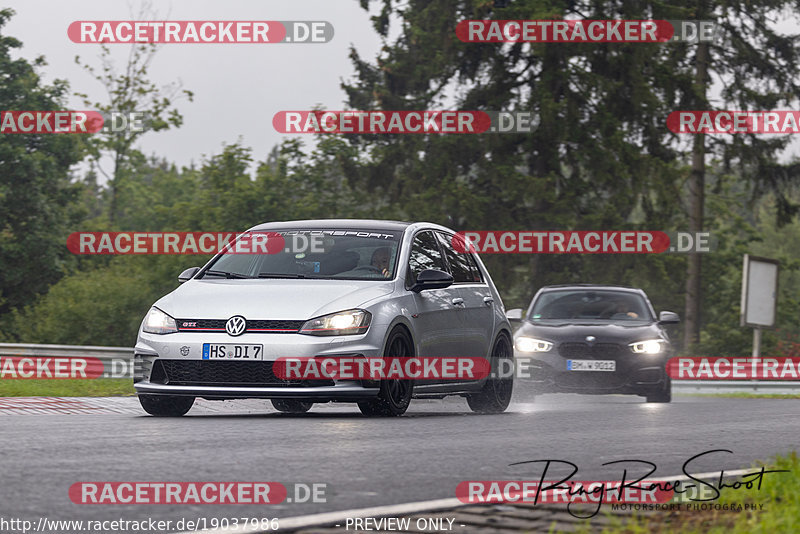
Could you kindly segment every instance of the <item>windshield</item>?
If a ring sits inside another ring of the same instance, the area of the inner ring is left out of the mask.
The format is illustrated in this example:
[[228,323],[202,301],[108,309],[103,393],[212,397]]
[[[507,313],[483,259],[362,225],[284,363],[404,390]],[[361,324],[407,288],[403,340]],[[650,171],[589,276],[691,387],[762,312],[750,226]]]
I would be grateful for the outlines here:
[[563,320],[617,322],[640,321],[651,321],[653,318],[645,299],[637,293],[603,290],[564,290],[562,291],[548,291],[541,294],[536,300],[530,315],[529,319],[533,321]]
[[[401,232],[379,230],[353,230],[343,229],[317,230],[297,229],[290,230],[255,232],[250,234],[266,234],[271,244],[265,248],[270,252],[244,253],[229,250],[217,257],[204,271],[203,278],[289,278],[367,280],[386,280],[394,278]],[[276,241],[282,246],[275,248]]]

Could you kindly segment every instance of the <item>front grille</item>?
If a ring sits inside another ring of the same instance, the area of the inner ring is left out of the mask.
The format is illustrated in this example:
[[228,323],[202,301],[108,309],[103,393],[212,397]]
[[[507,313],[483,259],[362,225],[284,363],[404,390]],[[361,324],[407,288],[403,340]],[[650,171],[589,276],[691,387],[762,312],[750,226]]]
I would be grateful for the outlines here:
[[286,320],[247,320],[246,332],[265,331],[298,332],[305,322],[306,321]]
[[205,386],[248,387],[262,386],[279,387],[322,386],[333,385],[332,381],[328,380],[300,381],[289,381],[278,378],[273,372],[273,361],[249,362],[227,361],[183,360],[159,360],[155,362],[151,376],[151,382],[184,386]]
[[560,344],[558,348],[559,352],[563,357],[571,359],[615,360],[626,354],[630,354],[630,351],[622,345],[610,343],[599,343],[592,345],[585,343],[572,342]]
[[[302,320],[247,320],[245,332],[256,333],[297,333],[305,322]],[[225,325],[228,319],[176,319],[177,326],[179,331],[208,332],[225,332]]]
[[611,389],[620,388],[626,385],[628,378],[618,373],[608,372],[563,372],[555,375],[555,383],[557,387],[572,389]]

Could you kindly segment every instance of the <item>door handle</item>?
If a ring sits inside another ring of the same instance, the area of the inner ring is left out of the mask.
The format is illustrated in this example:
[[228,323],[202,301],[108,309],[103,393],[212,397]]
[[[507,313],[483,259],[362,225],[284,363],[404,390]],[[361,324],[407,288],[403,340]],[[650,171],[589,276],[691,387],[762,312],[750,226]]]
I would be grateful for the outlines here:
[[452,299],[452,304],[456,306],[463,305],[464,303],[464,302],[463,298],[457,297]]
[[494,300],[493,297],[489,296],[485,296],[483,300],[484,304],[489,305],[491,305],[492,304]]

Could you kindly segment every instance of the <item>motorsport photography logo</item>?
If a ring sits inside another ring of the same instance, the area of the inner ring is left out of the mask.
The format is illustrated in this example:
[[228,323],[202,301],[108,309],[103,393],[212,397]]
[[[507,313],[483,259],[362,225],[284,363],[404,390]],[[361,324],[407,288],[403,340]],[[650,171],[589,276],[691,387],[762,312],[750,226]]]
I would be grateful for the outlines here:
[[[577,464],[568,460],[551,458],[516,461],[507,466],[541,473],[525,480],[470,480],[459,483],[456,488],[456,497],[464,504],[506,503],[541,504],[566,504],[568,513],[578,519],[588,519],[597,515],[604,504],[610,504],[613,510],[725,510],[740,511],[746,508],[741,503],[712,503],[725,492],[733,492],[744,489],[760,491],[765,476],[789,473],[784,469],[769,469],[765,466],[734,472],[722,470],[699,473],[691,466],[700,461],[708,462],[711,455],[734,454],[730,449],[712,449],[691,456],[683,463],[681,475],[660,478],[651,478],[659,468],[654,462],[644,459],[624,459],[604,462],[601,466],[615,466],[622,471],[619,480],[593,481],[572,480],[581,469]],[[560,472],[554,481],[551,471]],[[755,503],[746,509],[757,509]]]

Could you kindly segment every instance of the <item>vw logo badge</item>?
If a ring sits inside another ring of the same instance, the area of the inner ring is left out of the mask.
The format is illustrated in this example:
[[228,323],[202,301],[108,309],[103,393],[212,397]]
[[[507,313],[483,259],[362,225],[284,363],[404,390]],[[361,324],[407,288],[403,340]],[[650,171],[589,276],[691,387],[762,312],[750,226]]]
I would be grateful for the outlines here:
[[230,318],[226,323],[225,328],[227,333],[232,336],[238,336],[245,332],[246,325],[246,321],[244,317],[238,315]]
[[596,337],[592,336],[588,336],[585,338],[587,343],[590,344],[590,345],[595,343],[596,339]]

